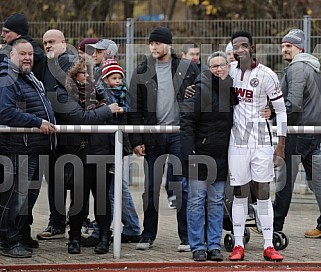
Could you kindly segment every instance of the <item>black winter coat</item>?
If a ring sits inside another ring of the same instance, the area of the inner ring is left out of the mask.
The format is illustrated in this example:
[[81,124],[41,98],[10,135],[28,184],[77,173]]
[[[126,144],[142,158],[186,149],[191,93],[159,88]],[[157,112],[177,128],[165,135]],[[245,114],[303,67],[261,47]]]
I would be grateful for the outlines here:
[[[195,96],[184,101],[184,109],[181,119],[181,138],[182,146],[183,174],[191,179],[204,180],[226,180],[228,172],[228,161],[227,159],[230,133],[233,123],[233,106],[238,103],[234,90],[232,87],[233,83],[232,79],[228,76],[225,80],[215,76],[208,70],[202,73],[195,82],[196,88]],[[195,163],[199,163],[198,170],[198,174]],[[204,164],[209,163],[208,169]],[[201,155],[209,156],[207,158]]]
[[5,58],[9,58],[9,54],[12,48],[12,45],[14,41],[20,39],[24,39],[31,43],[33,47],[34,53],[34,61],[32,70],[37,79],[42,81],[45,57],[44,53],[42,49],[37,42],[32,39],[29,35],[25,35],[18,38],[14,40],[7,44],[4,48],[0,50],[0,62],[4,61]]
[[64,87],[67,75],[68,70],[71,68],[74,63],[78,61],[78,56],[69,54],[66,51],[57,58],[51,59],[46,58],[44,63],[44,67],[43,71],[42,80],[49,99],[53,104],[56,100],[55,92],[57,87]]
[[[78,97],[69,93],[63,87],[57,87],[57,95],[58,103],[55,107],[55,114],[58,124],[63,125],[100,125],[110,123],[113,116],[111,111],[107,105],[103,105],[93,110],[85,110],[83,106],[79,102]],[[84,160],[86,155],[92,154],[95,155],[103,155],[114,154],[114,150],[110,146],[109,139],[109,135],[100,133],[94,134],[78,134],[74,133],[72,134],[64,133],[59,136],[58,148],[57,155],[68,154],[76,154]]]
[[[157,125],[156,109],[157,101],[157,92],[158,88],[157,81],[157,77],[155,69],[155,59],[150,55],[146,60],[139,65],[134,72],[131,80],[128,93],[129,97],[129,109],[127,117],[128,124],[135,125]],[[193,84],[199,73],[197,65],[188,60],[178,58],[174,53],[172,56],[172,76],[174,88],[176,94],[176,98],[180,105],[183,100],[185,89],[189,86]],[[130,140],[133,148],[139,145],[145,144],[145,146],[153,146],[156,144],[155,140],[157,137],[153,134],[146,133],[144,134],[130,134]]]

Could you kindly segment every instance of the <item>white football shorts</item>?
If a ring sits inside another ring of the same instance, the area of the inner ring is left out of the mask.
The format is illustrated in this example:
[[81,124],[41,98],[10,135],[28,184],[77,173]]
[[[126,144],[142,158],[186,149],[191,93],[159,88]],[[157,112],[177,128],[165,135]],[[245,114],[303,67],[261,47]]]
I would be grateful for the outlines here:
[[273,164],[274,147],[270,146],[255,148],[229,146],[228,160],[230,173],[230,182],[231,186],[241,186],[246,184],[252,180],[258,182],[269,182],[273,181],[274,175],[274,162]]

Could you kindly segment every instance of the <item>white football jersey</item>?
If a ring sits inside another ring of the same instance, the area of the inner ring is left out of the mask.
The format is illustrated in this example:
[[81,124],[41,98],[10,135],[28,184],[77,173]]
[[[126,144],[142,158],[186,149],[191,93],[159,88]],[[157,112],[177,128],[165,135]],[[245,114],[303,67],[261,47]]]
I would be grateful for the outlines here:
[[230,145],[234,146],[254,148],[272,145],[272,133],[271,122],[263,117],[261,117],[261,113],[270,100],[277,115],[277,135],[286,136],[286,112],[283,95],[281,90],[279,81],[277,76],[270,68],[258,63],[243,73],[238,67],[238,62],[232,62],[230,69],[230,75],[233,79],[233,85],[239,101],[239,104],[234,107],[234,122],[230,139]]

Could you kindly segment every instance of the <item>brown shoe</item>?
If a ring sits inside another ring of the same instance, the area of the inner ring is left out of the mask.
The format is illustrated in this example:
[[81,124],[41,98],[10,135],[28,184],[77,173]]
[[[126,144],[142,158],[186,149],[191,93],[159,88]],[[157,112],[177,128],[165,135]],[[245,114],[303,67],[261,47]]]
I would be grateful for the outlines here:
[[307,238],[320,238],[321,236],[321,232],[320,230],[315,228],[316,229],[311,230],[307,230],[304,235]]

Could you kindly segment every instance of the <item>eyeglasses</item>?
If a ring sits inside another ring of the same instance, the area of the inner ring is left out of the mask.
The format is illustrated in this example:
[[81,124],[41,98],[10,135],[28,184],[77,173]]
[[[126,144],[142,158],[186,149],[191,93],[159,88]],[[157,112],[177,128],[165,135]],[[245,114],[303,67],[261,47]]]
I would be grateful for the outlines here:
[[217,65],[209,66],[210,70],[216,70],[220,67],[221,68],[225,68],[226,67],[228,63],[225,63]]

